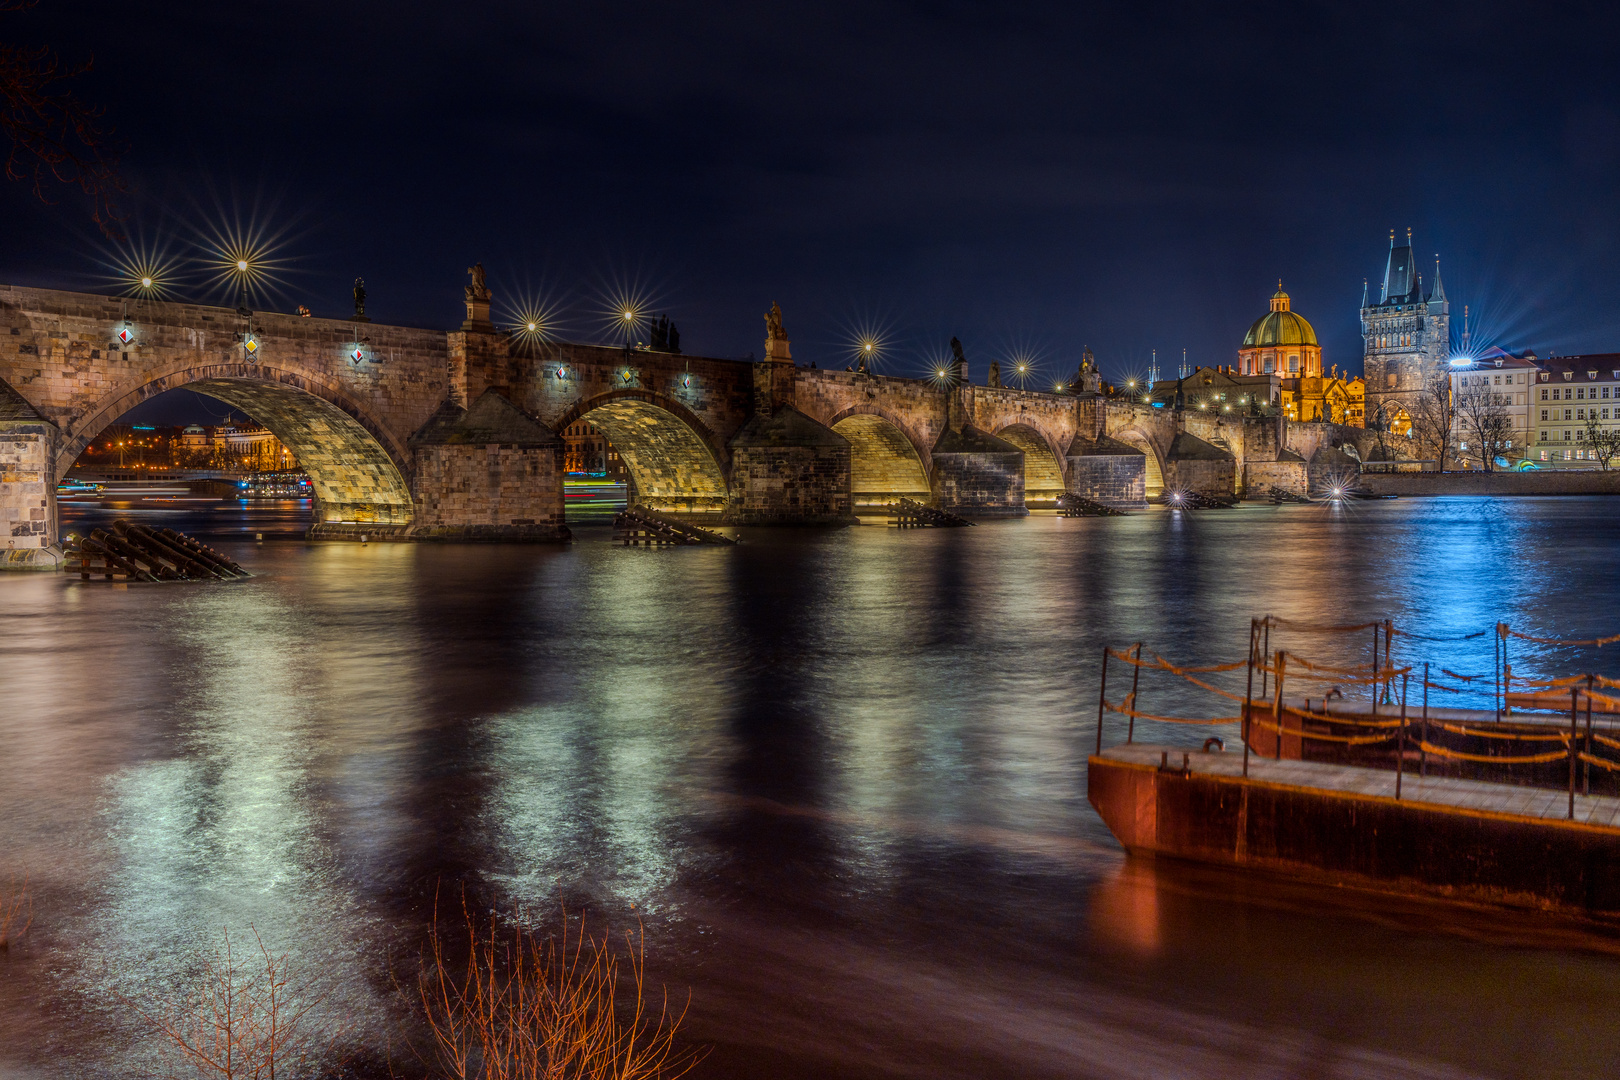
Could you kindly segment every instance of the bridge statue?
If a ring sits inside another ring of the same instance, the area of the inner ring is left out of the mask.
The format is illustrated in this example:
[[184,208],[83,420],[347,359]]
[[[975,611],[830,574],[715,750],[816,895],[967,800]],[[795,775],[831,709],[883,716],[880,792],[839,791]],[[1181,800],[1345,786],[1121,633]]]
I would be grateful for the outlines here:
[[365,313],[365,302],[367,294],[364,284],[363,278],[357,277],[354,284],[353,296],[355,307],[355,313],[352,321],[359,322],[370,322]]
[[993,388],[1000,388],[1002,385],[999,361],[995,360],[990,363],[987,386]]
[[764,316],[767,328],[766,350],[766,361],[790,362],[789,342],[783,327],[780,306],[774,300],[771,309]]
[[471,276],[471,284],[464,287],[466,300],[470,303],[477,302],[488,303],[492,297],[491,292],[487,286],[486,274],[481,262],[467,269],[466,273]]

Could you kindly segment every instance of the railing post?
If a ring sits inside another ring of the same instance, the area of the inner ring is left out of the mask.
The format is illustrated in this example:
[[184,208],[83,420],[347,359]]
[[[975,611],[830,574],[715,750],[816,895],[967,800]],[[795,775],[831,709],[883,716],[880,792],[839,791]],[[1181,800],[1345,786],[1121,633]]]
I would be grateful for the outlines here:
[[[1586,725],[1584,753],[1589,759],[1591,755],[1592,743],[1592,697],[1593,677],[1590,673],[1587,677]],[[1583,761],[1582,767],[1583,779],[1583,794],[1590,795],[1590,788],[1591,766],[1590,761]]]
[[1372,716],[1378,716],[1379,692],[1379,636],[1380,624],[1375,621],[1373,625],[1374,631],[1371,670],[1371,686]]
[[1420,743],[1420,777],[1426,777],[1426,746],[1429,734],[1428,721],[1428,704],[1429,662],[1425,662],[1424,669],[1424,675],[1422,725],[1422,739]]
[[1102,748],[1102,742],[1104,715],[1106,700],[1106,683],[1108,667],[1109,653],[1108,646],[1104,646],[1099,698],[1096,747],[1096,753],[1100,755]]
[[1248,652],[1246,688],[1241,729],[1241,735],[1244,746],[1243,776],[1247,778],[1250,752],[1250,716],[1252,709],[1252,690],[1257,630],[1256,622],[1251,618],[1251,635]]
[[[1384,644],[1385,654],[1384,671],[1389,673],[1392,669],[1392,619],[1385,618],[1384,623]],[[1390,683],[1386,680],[1384,686],[1384,697],[1387,703],[1391,688]]]
[[1578,729],[1578,712],[1579,690],[1578,686],[1571,686],[1571,726],[1569,744],[1569,804],[1568,817],[1573,820],[1574,814]]
[[[1278,650],[1275,655],[1275,661],[1277,678],[1274,705],[1274,717],[1276,745],[1276,760],[1282,760],[1282,736],[1283,732],[1282,717],[1282,706],[1284,682],[1286,665],[1284,650]],[[1302,761],[1303,759],[1303,736],[1302,738]]]
[[1406,706],[1409,675],[1403,673],[1403,685],[1401,699],[1401,717],[1397,744],[1396,767],[1397,774],[1395,792],[1396,801],[1400,799],[1404,769],[1404,745],[1407,713]]
[[[1268,659],[1271,655],[1269,644],[1270,624],[1270,618],[1268,614],[1264,623],[1264,641],[1260,656]],[[1270,690],[1269,669],[1262,668],[1262,698],[1269,697]]]
[[1130,710],[1128,716],[1128,731],[1127,744],[1134,742],[1134,727],[1135,713],[1139,711],[1137,703],[1137,697],[1141,664],[1141,654],[1143,643],[1139,641],[1134,648],[1133,682],[1130,697]]

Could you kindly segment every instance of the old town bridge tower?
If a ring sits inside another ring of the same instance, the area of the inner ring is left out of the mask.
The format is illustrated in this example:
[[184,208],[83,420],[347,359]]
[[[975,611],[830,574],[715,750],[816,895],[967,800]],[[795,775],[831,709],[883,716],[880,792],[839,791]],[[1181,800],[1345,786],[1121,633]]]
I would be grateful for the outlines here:
[[1437,258],[1432,290],[1425,295],[1421,276],[1416,269],[1409,229],[1405,244],[1397,247],[1393,229],[1390,235],[1390,248],[1379,299],[1375,304],[1365,292],[1360,314],[1364,346],[1367,424],[1405,430],[1410,424],[1410,417],[1425,388],[1446,377],[1450,355],[1449,306],[1445,296]]

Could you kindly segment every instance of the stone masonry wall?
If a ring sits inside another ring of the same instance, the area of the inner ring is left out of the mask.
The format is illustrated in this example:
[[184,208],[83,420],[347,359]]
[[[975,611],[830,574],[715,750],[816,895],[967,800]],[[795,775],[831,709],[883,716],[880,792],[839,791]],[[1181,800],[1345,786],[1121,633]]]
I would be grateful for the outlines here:
[[1023,453],[937,453],[933,455],[934,473],[931,483],[939,507],[967,516],[1022,516],[1028,513],[1024,501]]
[[0,423],[0,546],[7,562],[19,565],[39,563],[45,568],[54,568],[55,559],[41,560],[42,551],[54,542],[57,535],[51,471],[52,429],[44,423]]
[[504,540],[566,539],[569,534],[563,519],[561,443],[555,446],[529,447],[496,444],[482,445],[460,444],[421,446],[416,449],[416,470],[420,498],[415,519],[407,535],[411,539]]
[[1202,494],[1231,496],[1235,492],[1236,462],[1232,460],[1192,460],[1169,461],[1165,467],[1165,482],[1168,490],[1187,490]]
[[733,452],[732,497],[725,516],[728,523],[744,525],[789,523],[800,524],[845,524],[853,520],[850,487],[850,446],[738,446]]
[[1303,496],[1309,495],[1309,488],[1306,463],[1299,461],[1254,461],[1244,465],[1244,494],[1247,499],[1265,499],[1274,487]]
[[1146,509],[1146,455],[1107,454],[1068,457],[1069,491],[1117,509],[1138,510]]

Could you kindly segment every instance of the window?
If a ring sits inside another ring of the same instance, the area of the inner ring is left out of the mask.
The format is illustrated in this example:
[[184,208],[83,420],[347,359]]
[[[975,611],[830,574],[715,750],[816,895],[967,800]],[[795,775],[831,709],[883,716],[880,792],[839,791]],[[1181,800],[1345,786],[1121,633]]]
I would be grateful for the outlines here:
[[1544,422],[1548,420],[1548,410],[1541,410],[1540,419]]
[[[1572,431],[1569,429],[1563,429],[1563,439],[1567,442],[1572,440]],[[1566,455],[1566,460],[1568,459]]]
[[1265,374],[1270,374],[1274,372],[1274,362],[1272,358],[1266,357],[1263,363],[1263,370]]
[[1577,388],[1576,395],[1577,399],[1584,400],[1585,396],[1585,388]]
[[[1544,442],[1548,441],[1548,434],[1546,430],[1542,430],[1540,433],[1540,437],[1539,441]],[[1543,460],[1545,460],[1545,452],[1543,452]]]
[[1545,449],[1540,452],[1540,460],[1544,461],[1548,461],[1548,453]]
[[1563,419],[1567,421],[1572,419],[1572,411],[1567,408],[1563,410]]
[[1609,413],[1610,411],[1608,407],[1604,407],[1602,411],[1601,419],[1608,420],[1610,417]]
[[1548,400],[1548,391],[1545,387],[1541,391],[1541,400]]
[[1493,376],[1492,381],[1494,385],[1500,385],[1501,381],[1501,376]]
[[1297,373],[1299,370],[1299,358],[1296,354],[1289,357],[1289,371]]

